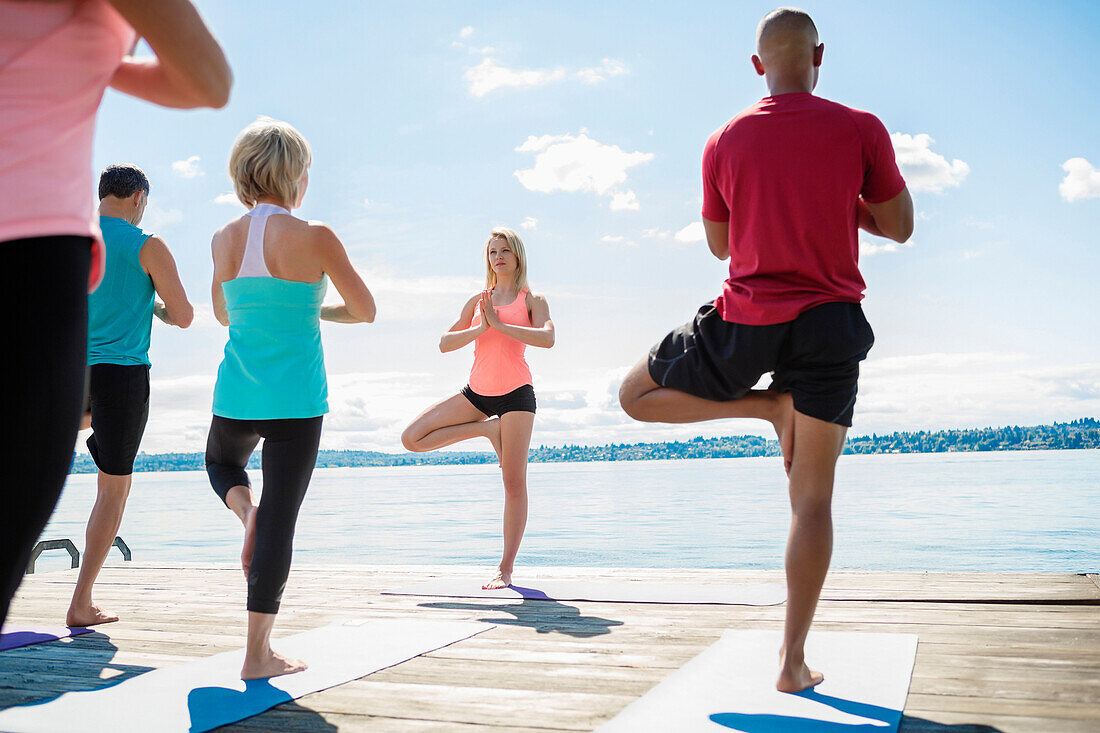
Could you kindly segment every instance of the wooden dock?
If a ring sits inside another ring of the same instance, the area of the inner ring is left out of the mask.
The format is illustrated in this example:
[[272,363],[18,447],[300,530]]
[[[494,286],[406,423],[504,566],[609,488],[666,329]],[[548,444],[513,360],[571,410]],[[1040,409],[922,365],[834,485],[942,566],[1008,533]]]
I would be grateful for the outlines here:
[[[274,635],[286,635],[344,618],[428,617],[495,622],[490,631],[342,686],[307,696],[220,731],[517,731],[592,730],[717,639],[725,628],[781,628],[784,607],[760,607],[450,599],[379,595],[382,590],[437,575],[486,577],[486,568],[369,566],[295,567],[290,579]],[[830,574],[815,629],[915,633],[921,639],[901,731],[1040,733],[1100,731],[1100,587],[1095,576],[1064,574],[837,572]],[[106,567],[96,587],[96,601],[123,616],[120,622],[100,627],[100,633],[3,652],[0,658],[0,708],[49,699],[67,691],[91,689],[156,668],[244,646],[244,585],[240,569],[230,565],[178,566],[126,563]],[[706,583],[782,581],[782,573],[759,571],[522,568],[517,583],[548,577]],[[61,625],[76,575],[74,570],[28,575],[12,609],[10,622]]]

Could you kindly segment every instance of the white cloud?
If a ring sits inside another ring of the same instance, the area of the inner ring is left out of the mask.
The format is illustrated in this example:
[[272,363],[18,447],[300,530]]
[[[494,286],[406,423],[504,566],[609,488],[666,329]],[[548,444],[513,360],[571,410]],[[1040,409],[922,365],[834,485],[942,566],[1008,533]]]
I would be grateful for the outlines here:
[[212,201],[216,204],[238,207],[243,212],[246,208],[240,201],[234,192],[226,192],[216,196]]
[[693,243],[700,242],[705,240],[705,231],[702,222],[693,222],[676,232],[674,237],[677,242],[684,243]]
[[635,211],[640,209],[640,205],[634,192],[629,190],[623,192],[616,192],[612,194],[612,200],[609,205],[609,209],[613,211],[629,210]]
[[629,247],[636,247],[637,243],[621,235],[605,235],[599,240],[604,243],[613,244]]
[[627,152],[616,145],[605,145],[589,137],[583,129],[578,135],[545,135],[540,137],[530,136],[515,151],[533,153],[536,157],[532,168],[514,171],[514,175],[527,190],[542,192],[591,192],[612,198],[610,208],[614,210],[638,210],[640,206],[634,191],[622,187],[626,182],[628,169],[652,160],[656,155],[639,151]]
[[458,35],[462,38],[469,38],[473,33],[475,29],[471,26],[467,26],[462,28]]
[[1067,174],[1059,186],[1059,190],[1063,198],[1068,202],[1072,202],[1082,199],[1100,197],[1100,172],[1085,159],[1079,157],[1068,159],[1061,167]]
[[537,229],[538,220],[533,217],[526,217],[520,225],[519,225],[521,229],[528,230],[532,231]]
[[623,62],[617,60],[605,58],[599,67],[595,67],[582,69],[576,72],[574,76],[586,83],[593,84],[606,81],[608,77],[621,75],[628,73],[628,69]]
[[[612,77],[628,73],[628,67],[621,61],[605,58],[599,66],[584,68],[568,73],[564,67],[549,69],[514,69],[501,65],[495,60],[486,56],[478,65],[468,68],[465,73],[470,93],[477,97],[482,97],[501,88],[525,88],[536,87],[568,79],[575,79],[587,84],[595,84],[603,82]],[[473,48],[455,41],[456,47],[484,55],[493,53],[493,47]]]
[[159,206],[156,201],[151,200],[147,206],[143,217],[142,224],[145,229],[155,232],[159,230],[163,230],[168,229],[184,220],[184,214],[180,209],[176,208],[165,209]]
[[866,239],[862,236],[859,237],[859,253],[860,257],[867,257],[882,253],[893,253],[912,246],[912,242],[900,243],[884,238]]
[[941,193],[946,187],[958,187],[970,171],[968,164],[956,158],[949,163],[943,156],[930,150],[934,140],[927,134],[910,135],[903,133],[893,133],[891,137],[898,164],[910,190],[916,192],[930,192]]
[[199,166],[200,156],[194,155],[186,159],[176,161],[171,164],[172,171],[177,175],[183,178],[188,179],[204,175],[204,173]]
[[565,70],[560,68],[552,70],[516,70],[497,65],[493,59],[487,57],[478,65],[467,69],[465,77],[469,85],[469,90],[475,97],[482,97],[491,92],[501,88],[518,88],[539,86],[565,78]]
[[673,233],[669,230],[664,230],[657,228],[648,228],[641,231],[642,237],[656,239],[667,239],[672,237]]

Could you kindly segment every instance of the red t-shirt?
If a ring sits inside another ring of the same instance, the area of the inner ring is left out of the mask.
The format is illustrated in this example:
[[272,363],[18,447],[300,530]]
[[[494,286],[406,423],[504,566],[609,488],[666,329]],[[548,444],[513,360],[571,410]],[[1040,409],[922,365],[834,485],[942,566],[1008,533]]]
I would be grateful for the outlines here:
[[741,113],[710,137],[703,153],[703,218],[729,224],[730,274],[715,304],[725,321],[763,326],[792,320],[807,309],[828,302],[861,302],[865,285],[858,268],[857,197],[871,203],[884,202],[899,194],[906,185],[897,166],[890,137],[882,123],[873,115],[806,93],[792,93],[766,97]]

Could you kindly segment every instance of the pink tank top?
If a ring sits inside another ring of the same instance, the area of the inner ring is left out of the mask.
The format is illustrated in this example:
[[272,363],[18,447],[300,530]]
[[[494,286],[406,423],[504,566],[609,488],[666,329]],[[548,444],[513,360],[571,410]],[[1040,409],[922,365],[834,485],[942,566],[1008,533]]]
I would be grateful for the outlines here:
[[[469,380],[469,387],[477,394],[487,396],[498,396],[506,394],[524,385],[532,384],[532,375],[524,357],[526,345],[490,327],[475,340],[474,360]],[[529,289],[523,288],[511,304],[494,308],[501,323],[528,327],[532,326],[525,299]],[[480,309],[475,308],[471,325],[475,326],[481,323]]]
[[81,0],[59,3],[19,3],[0,0],[0,241],[32,237],[60,235],[90,236],[100,241],[92,166],[92,148],[97,110],[105,90],[136,36],[132,28],[106,0]]

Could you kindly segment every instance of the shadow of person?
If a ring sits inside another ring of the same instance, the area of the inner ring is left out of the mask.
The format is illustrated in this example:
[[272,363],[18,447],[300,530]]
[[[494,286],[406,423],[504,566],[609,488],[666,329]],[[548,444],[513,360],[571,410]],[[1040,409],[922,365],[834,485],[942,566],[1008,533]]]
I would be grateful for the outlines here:
[[43,704],[70,692],[94,690],[112,686],[154,669],[146,666],[113,664],[113,660],[118,650],[107,634],[98,631],[68,638],[0,651],[0,690],[4,690],[0,702],[0,710],[14,707]]
[[742,733],[867,733],[880,732],[894,725],[899,725],[899,733],[909,729],[924,731],[956,731],[960,733],[999,733],[998,729],[983,725],[940,726],[934,722],[903,715],[901,711],[893,709],[822,694],[812,688],[792,695],[824,704],[841,712],[872,722],[857,722],[847,723],[773,714],[718,713],[708,716],[712,722]]
[[524,626],[535,629],[539,633],[560,633],[579,638],[593,637],[610,633],[612,627],[624,625],[622,621],[581,615],[579,608],[551,600],[538,600],[524,599],[521,603],[497,604],[450,602],[433,602],[418,604],[420,607],[472,611],[485,611],[511,614],[515,618],[481,618],[480,621],[500,625]]
[[188,693],[189,731],[197,733],[265,713],[278,706],[278,710],[270,714],[278,720],[272,720],[268,729],[283,731],[307,731],[314,733],[336,732],[337,727],[329,723],[318,713],[295,703],[291,695],[273,684],[271,679],[245,680],[245,691],[219,687],[208,687],[194,688]]

